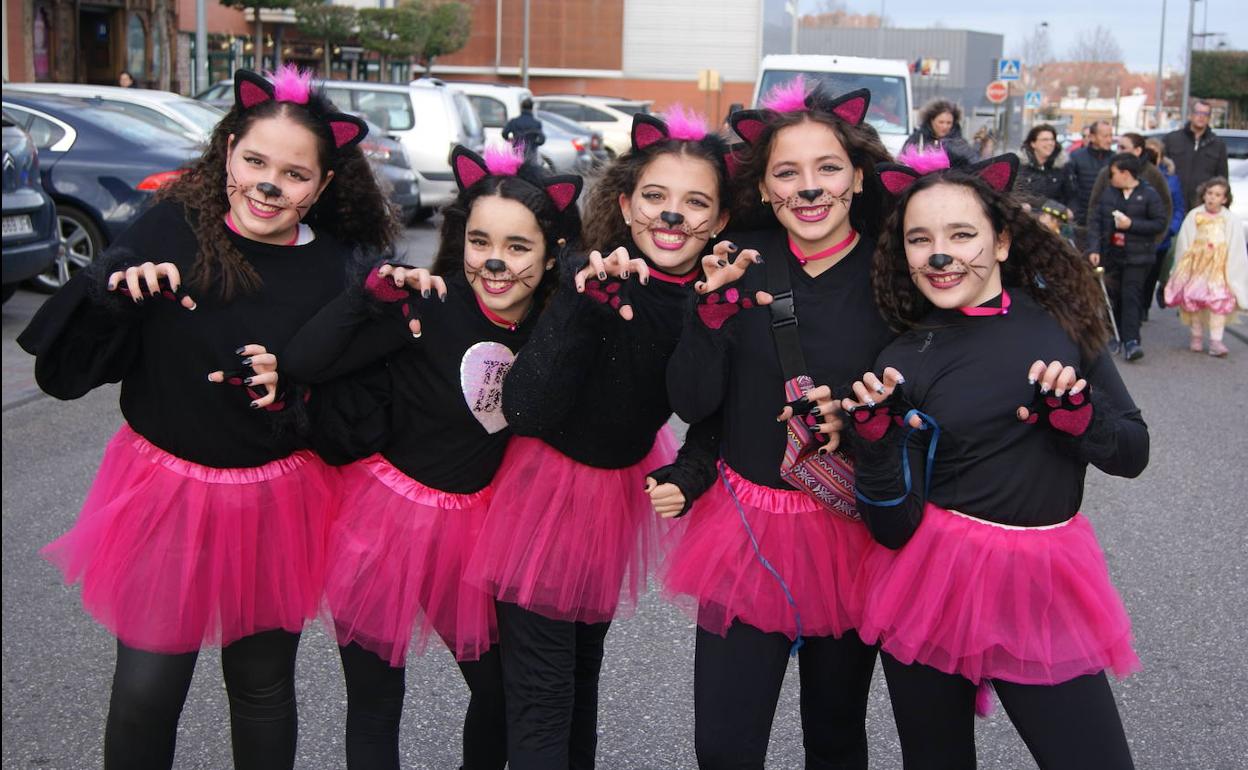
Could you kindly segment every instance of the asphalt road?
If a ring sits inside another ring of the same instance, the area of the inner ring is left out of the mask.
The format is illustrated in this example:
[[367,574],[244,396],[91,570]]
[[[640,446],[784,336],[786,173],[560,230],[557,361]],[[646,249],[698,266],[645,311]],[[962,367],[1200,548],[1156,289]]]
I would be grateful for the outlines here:
[[[1108,553],[1110,568],[1134,620],[1144,671],[1114,686],[1138,767],[1160,770],[1227,770],[1244,767],[1248,752],[1248,678],[1247,473],[1248,344],[1230,337],[1231,358],[1219,361],[1187,352],[1185,331],[1171,315],[1161,315],[1143,328],[1147,355],[1140,364],[1120,367],[1152,430],[1152,464],[1139,480],[1122,480],[1090,472],[1084,510],[1089,514]],[[115,387],[102,388],[73,403],[30,394],[29,362],[12,341],[42,298],[22,291],[4,307],[3,524],[3,768],[80,770],[99,766],[114,652],[112,639],[79,610],[76,590],[62,586],[55,570],[36,555],[39,548],[71,526],[100,459],[103,447],[120,422]],[[602,688],[599,766],[608,769],[692,768],[692,624],[652,594],[633,618],[617,621],[608,637]],[[448,653],[437,649],[410,662],[401,747],[406,768],[456,768],[467,692]],[[303,639],[298,667],[300,714],[299,769],[342,768],[345,695],[335,647],[319,626],[310,626]],[[218,654],[208,650],[202,656],[179,729],[177,768],[226,768],[230,766],[227,710]],[[978,727],[980,768],[995,770],[1035,767],[1000,708]],[[792,665],[771,736],[770,768],[802,767],[795,664]],[[900,759],[883,679],[877,672],[869,718],[873,769],[899,768]],[[434,226],[408,230],[409,258],[418,264],[431,257]]]

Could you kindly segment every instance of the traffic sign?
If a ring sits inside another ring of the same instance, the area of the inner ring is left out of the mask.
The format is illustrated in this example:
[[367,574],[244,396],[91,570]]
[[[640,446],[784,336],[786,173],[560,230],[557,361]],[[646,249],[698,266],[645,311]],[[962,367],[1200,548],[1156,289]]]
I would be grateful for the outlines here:
[[1015,81],[1021,78],[1021,59],[1003,59],[998,61],[998,79],[1004,81]]
[[1028,91],[1025,95],[1025,106],[1029,109],[1037,109],[1041,108],[1043,100],[1041,91]]
[[1009,94],[1009,85],[1001,80],[995,80],[988,84],[986,91],[986,96],[989,102],[996,104],[1001,104],[1006,100]]

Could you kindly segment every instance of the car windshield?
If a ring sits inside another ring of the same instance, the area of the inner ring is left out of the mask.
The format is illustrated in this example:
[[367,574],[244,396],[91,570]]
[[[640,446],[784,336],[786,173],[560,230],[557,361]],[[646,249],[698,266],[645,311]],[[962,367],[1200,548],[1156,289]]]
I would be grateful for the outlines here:
[[130,143],[146,147],[175,145],[180,146],[191,146],[191,140],[183,134],[166,131],[151,123],[133,116],[107,104],[90,104],[83,101],[83,110],[74,109],[74,116],[91,123],[105,132],[119,136]]
[[536,116],[543,124],[548,123],[568,133],[583,136],[587,136],[591,133],[589,129],[576,121],[567,118],[544,110],[535,111]]
[[871,99],[866,122],[874,127],[881,134],[909,134],[909,114],[904,77],[838,72],[801,72],[794,70],[767,70],[763,76],[759,93],[761,98],[773,88],[788,81],[800,73],[808,79],[821,81],[827,94],[837,95],[865,87],[871,91]]
[[225,113],[215,107],[189,99],[180,99],[166,103],[170,108],[191,121],[196,126],[200,128],[205,136],[211,135],[217,124]]
[[609,102],[606,106],[631,116],[638,113],[649,114],[649,105],[645,103],[625,102]]

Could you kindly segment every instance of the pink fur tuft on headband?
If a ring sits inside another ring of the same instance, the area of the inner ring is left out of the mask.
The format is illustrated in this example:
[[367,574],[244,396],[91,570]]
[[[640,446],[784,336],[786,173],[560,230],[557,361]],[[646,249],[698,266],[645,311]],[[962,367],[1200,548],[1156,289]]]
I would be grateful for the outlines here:
[[524,163],[524,152],[522,146],[514,146],[510,144],[494,144],[486,148],[484,155],[485,164],[490,174],[511,176],[515,175]]
[[950,162],[947,154],[944,149],[939,148],[926,151],[920,151],[913,147],[904,150],[897,158],[898,163],[908,166],[920,175],[926,174],[931,172],[950,168]]
[[778,85],[772,88],[761,102],[763,108],[783,113],[799,111],[808,109],[806,101],[808,93],[807,85],[804,76],[799,74],[789,81]]
[[309,98],[313,73],[309,70],[302,70],[294,64],[285,64],[277,72],[270,74],[274,89],[274,98],[278,101],[292,102],[307,105]]
[[669,136],[673,139],[688,141],[701,141],[709,132],[705,117],[699,113],[680,104],[674,104],[662,117],[668,126]]

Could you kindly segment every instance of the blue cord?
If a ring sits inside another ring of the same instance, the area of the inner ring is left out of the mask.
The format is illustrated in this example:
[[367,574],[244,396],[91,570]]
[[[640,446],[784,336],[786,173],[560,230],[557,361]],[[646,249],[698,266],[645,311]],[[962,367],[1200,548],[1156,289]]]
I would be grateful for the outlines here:
[[912,416],[919,416],[921,423],[918,429],[910,425],[901,443],[902,465],[905,491],[898,497],[885,501],[876,501],[864,496],[855,489],[856,498],[864,503],[877,507],[894,507],[900,505],[909,495],[912,490],[912,479],[908,455],[908,444],[911,434],[917,431],[924,431],[931,427],[932,433],[926,457],[925,482],[925,490],[929,489],[935,454],[940,434],[940,427],[932,417],[912,408],[905,415],[902,422],[908,425]]
[[724,472],[724,464],[720,463],[718,470],[721,479],[732,497],[757,559],[779,584],[785,596],[787,602],[793,611],[796,629],[796,637],[789,651],[790,657],[795,657],[804,643],[802,635],[802,622],[796,602],[786,582],[778,572],[762,553],[758,540],[748,521],[742,505],[731,483]]

